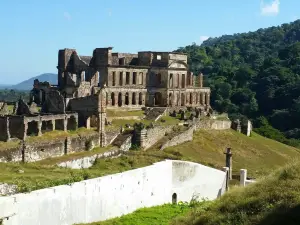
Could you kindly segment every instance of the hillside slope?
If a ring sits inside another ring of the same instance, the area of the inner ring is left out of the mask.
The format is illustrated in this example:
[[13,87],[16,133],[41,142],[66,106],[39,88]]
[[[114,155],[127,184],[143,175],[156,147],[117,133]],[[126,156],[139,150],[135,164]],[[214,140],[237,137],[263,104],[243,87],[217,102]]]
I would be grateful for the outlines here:
[[[233,170],[234,174],[238,174],[238,170],[243,168],[248,169],[249,175],[256,178],[260,175],[267,174],[274,169],[289,162],[292,159],[300,159],[300,155],[297,149],[260,136],[256,134],[251,137],[247,137],[232,130],[224,131],[206,131],[202,130],[195,133],[194,140],[174,147],[168,148],[163,151],[156,149],[150,149],[146,151],[130,151],[130,155],[124,155],[120,158],[106,159],[100,159],[90,168],[83,171],[66,169],[55,166],[55,162],[60,161],[59,159],[49,159],[34,163],[21,164],[11,163],[0,163],[0,182],[18,184],[21,191],[33,190],[56,185],[68,183],[72,180],[78,181],[87,177],[92,178],[124,171],[150,165],[153,163],[167,159],[189,160],[200,163],[220,169],[225,165],[225,156],[223,152],[227,146],[232,146],[233,155]],[[21,169],[25,173],[18,173]],[[96,148],[96,152],[102,150]]]
[[33,77],[20,83],[9,87],[8,89],[21,90],[30,90],[32,89],[34,80],[37,79],[42,82],[47,81],[51,84],[57,84],[57,74],[49,73],[43,73],[45,74],[41,74],[35,77]]
[[287,166],[277,171],[256,183],[243,188],[234,188],[212,204],[207,209],[194,211],[185,219],[174,221],[173,225],[219,225],[224,224],[247,225],[295,225],[300,224],[300,199],[299,195],[300,185],[300,163],[298,162]]
[[231,147],[233,154],[232,158],[233,160],[233,173],[238,175],[240,169],[248,169],[249,176],[256,177],[267,174],[274,169],[284,165],[294,159],[300,159],[300,150],[261,136],[253,132],[251,138],[232,130],[221,131],[215,130],[201,130],[193,134],[195,135],[193,141],[169,148],[164,151],[169,152],[180,152],[187,160],[194,161],[215,167],[216,168],[222,168],[225,164],[225,156],[224,154],[226,147]]
[[[292,23],[280,25],[282,26],[268,28],[246,33],[231,35],[225,35],[221,37],[209,39],[200,46],[195,44],[180,48],[176,51],[187,53],[189,66],[196,75],[201,71],[206,75],[205,85],[210,86],[212,90],[211,100],[213,108],[221,112],[228,112],[231,118],[235,118],[245,116],[253,120],[255,127],[264,126],[262,117],[266,117],[268,123],[280,131],[270,131],[269,137],[288,143],[283,137],[279,137],[281,132],[287,137],[300,139],[300,101],[299,97],[300,87],[300,19]],[[271,132],[278,132],[273,136]],[[296,141],[289,143],[296,145]]]

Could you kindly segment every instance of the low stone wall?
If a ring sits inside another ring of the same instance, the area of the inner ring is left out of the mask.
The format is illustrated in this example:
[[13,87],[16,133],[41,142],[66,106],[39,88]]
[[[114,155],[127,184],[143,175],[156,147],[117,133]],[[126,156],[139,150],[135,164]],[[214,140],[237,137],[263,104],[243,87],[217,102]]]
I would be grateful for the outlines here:
[[96,159],[106,158],[114,156],[117,156],[121,154],[120,150],[115,148],[115,149],[102,153],[96,154],[94,155],[81,158],[63,162],[58,164],[57,165],[57,166],[66,168],[77,169],[89,168],[89,167],[93,166],[94,163]]
[[208,120],[202,120],[198,121],[195,123],[196,129],[209,129],[222,130],[231,129],[231,121],[229,120],[210,120],[206,119]]
[[157,142],[162,138],[164,137],[166,133],[171,132],[174,126],[172,125],[168,126],[159,126],[152,128],[147,129],[147,134],[146,139],[143,140],[141,148],[145,149],[145,150],[149,148]]
[[94,155],[81,158],[63,162],[58,164],[57,165],[57,166],[66,168],[77,169],[88,168],[92,166],[97,159],[113,157],[117,157],[121,156],[123,152],[129,151],[129,150],[131,146],[131,140],[132,136],[128,136],[123,143],[118,149],[118,147],[114,147],[110,150],[106,152],[97,154]]
[[92,149],[95,146],[99,146],[99,134],[96,132],[88,134],[79,136],[73,136],[65,138],[57,138],[49,140],[41,140],[37,142],[25,142],[24,145],[21,141],[18,147],[11,148],[6,150],[0,151],[0,162],[33,162],[45,159],[51,157],[57,157],[62,156],[66,154],[88,150]]
[[18,146],[4,150],[0,151],[0,162],[17,162],[22,161],[23,154],[22,153],[22,148],[19,144]]
[[195,126],[191,126],[188,130],[184,131],[179,134],[175,136],[171,139],[165,143],[161,146],[160,150],[162,150],[168,147],[174,146],[188,141],[192,141],[193,139],[193,135],[195,128]]

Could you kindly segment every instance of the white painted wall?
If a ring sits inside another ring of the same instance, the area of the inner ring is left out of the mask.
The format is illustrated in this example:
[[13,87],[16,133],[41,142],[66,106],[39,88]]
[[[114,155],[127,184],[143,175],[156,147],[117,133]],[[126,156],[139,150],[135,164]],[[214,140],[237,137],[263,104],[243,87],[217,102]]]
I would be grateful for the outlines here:
[[190,201],[193,195],[199,195],[210,199],[214,199],[225,191],[225,173],[221,171],[198,164],[189,162],[172,160],[167,160],[162,162],[156,163],[150,166],[112,175],[74,183],[70,185],[64,185],[40,190],[24,194],[19,194],[8,197],[0,197],[0,218],[9,217],[3,220],[3,225],[70,225],[76,223],[84,223],[100,221],[130,213],[141,207],[149,207],[172,202],[172,194],[177,192],[177,201]]

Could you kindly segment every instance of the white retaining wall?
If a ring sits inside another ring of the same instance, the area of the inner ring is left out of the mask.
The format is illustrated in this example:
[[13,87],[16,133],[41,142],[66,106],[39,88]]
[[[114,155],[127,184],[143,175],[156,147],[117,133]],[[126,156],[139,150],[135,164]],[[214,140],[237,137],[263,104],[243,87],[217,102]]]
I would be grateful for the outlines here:
[[201,198],[215,199],[225,191],[226,177],[224,172],[198,164],[190,162],[167,160],[162,162],[156,163],[150,166],[112,175],[74,183],[70,185],[64,185],[40,190],[24,194],[18,194],[7,197],[0,197],[0,219],[4,217],[3,225],[71,225],[75,223],[87,223],[104,220],[130,213],[141,207],[149,207],[172,202],[172,194],[177,193],[177,201],[190,201],[195,194]]

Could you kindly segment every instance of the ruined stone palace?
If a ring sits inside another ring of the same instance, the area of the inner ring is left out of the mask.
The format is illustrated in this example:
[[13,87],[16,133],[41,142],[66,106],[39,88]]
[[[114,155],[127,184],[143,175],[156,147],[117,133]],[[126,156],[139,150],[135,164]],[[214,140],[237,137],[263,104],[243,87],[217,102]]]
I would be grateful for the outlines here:
[[187,59],[187,55],[181,53],[167,52],[138,52],[138,54],[113,53],[111,47],[108,48],[96,48],[93,52],[93,56],[81,56],[73,49],[69,49],[59,50],[58,59],[58,86],[60,91],[66,99],[86,97],[95,93],[101,88],[106,87],[106,99],[107,107],[141,107],[146,106],[150,107],[199,106],[210,106],[210,88],[203,87],[203,77],[201,73],[198,77],[198,87],[195,86],[195,76],[188,70]]
[[[187,62],[187,55],[174,52],[156,52],[144,51],[137,54],[113,53],[111,48],[96,48],[91,56],[81,56],[73,49],[64,49],[58,51],[58,84],[53,85],[45,82],[34,81],[29,104],[21,100],[16,104],[14,115],[0,115],[0,126],[5,127],[0,132],[2,141],[7,141],[13,138],[25,140],[28,135],[41,135],[48,130],[60,129],[64,131],[81,127],[96,127],[99,133],[99,144],[104,147],[106,143],[105,125],[107,108],[131,109],[148,107],[153,108],[170,108],[175,109],[189,107],[198,108],[207,113],[210,109],[210,88],[203,86],[203,75],[194,76],[189,70]],[[37,112],[35,106],[41,106],[41,111]]]

